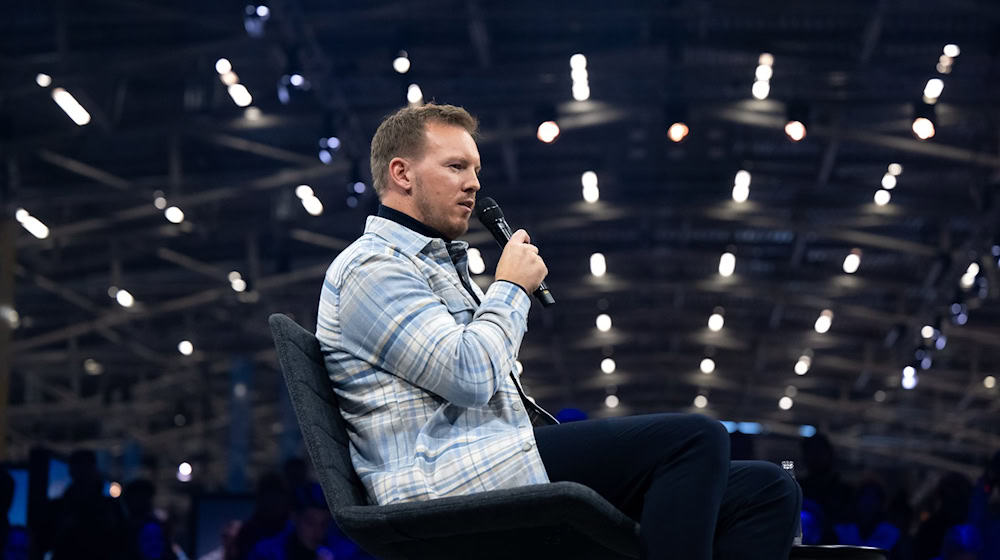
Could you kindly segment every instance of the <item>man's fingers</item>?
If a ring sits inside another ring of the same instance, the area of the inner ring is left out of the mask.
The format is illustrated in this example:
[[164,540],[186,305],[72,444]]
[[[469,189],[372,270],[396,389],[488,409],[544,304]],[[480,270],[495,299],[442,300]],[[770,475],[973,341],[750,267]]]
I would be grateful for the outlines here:
[[510,241],[517,243],[530,243],[530,237],[524,229],[517,229],[511,237]]

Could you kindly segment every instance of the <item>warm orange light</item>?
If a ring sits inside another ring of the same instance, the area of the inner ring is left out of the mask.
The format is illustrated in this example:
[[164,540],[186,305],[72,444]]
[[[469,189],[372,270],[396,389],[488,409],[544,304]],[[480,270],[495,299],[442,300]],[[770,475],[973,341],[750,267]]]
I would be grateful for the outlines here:
[[806,127],[802,122],[795,120],[786,123],[784,130],[787,136],[793,141],[797,142],[802,140],[806,135]]
[[667,132],[668,137],[675,143],[680,142],[689,134],[689,128],[684,122],[674,122],[669,128]]

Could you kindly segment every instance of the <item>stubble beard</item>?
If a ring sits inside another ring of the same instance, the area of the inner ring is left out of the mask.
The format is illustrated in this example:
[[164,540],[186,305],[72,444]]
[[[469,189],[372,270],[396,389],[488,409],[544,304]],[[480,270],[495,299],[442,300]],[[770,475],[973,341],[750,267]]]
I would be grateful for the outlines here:
[[434,206],[425,195],[426,192],[419,177],[415,179],[416,192],[420,193],[416,197],[415,202],[418,210],[423,218],[424,224],[437,230],[450,239],[456,239],[468,230],[468,220],[464,220],[462,226],[455,228],[451,225],[453,223],[446,217],[446,212],[441,209]]

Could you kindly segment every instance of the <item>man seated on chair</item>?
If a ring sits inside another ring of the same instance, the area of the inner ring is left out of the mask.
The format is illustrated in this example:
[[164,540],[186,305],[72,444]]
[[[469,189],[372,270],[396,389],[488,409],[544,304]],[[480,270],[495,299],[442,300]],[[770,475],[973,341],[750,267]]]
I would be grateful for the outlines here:
[[523,394],[514,364],[526,328],[530,297],[548,272],[525,230],[515,232],[501,253],[493,282],[484,293],[469,277],[466,242],[455,240],[466,232],[479,187],[480,158],[475,140],[478,121],[461,107],[429,104],[401,109],[383,120],[371,142],[371,171],[381,204],[377,216],[369,216],[363,235],[338,255],[326,274],[319,306],[317,334],[350,437],[352,463],[372,502],[380,504],[431,499],[564,480],[586,484],[641,524],[640,541],[643,558],[788,558],[801,496],[794,480],[777,466],[762,462],[730,462],[728,434],[720,423],[699,415],[663,414],[593,420],[561,425]]

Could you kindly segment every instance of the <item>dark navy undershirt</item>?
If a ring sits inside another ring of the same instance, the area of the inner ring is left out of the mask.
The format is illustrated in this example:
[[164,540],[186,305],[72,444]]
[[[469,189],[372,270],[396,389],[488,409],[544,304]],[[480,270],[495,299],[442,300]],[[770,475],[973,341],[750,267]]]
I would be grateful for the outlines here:
[[379,204],[377,216],[393,221],[427,237],[443,239],[446,242],[453,241],[446,237],[440,232],[424,224],[418,220],[404,213],[392,208]]

